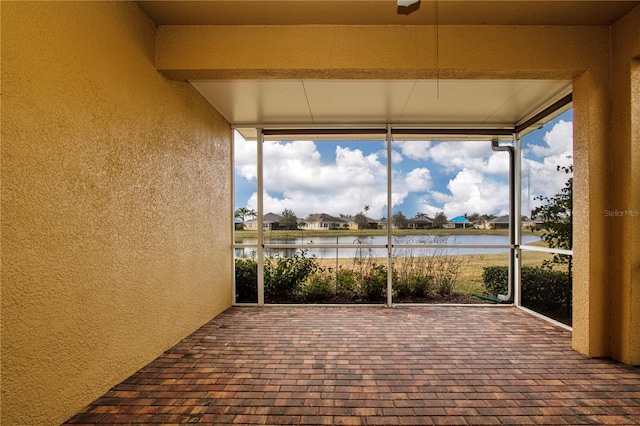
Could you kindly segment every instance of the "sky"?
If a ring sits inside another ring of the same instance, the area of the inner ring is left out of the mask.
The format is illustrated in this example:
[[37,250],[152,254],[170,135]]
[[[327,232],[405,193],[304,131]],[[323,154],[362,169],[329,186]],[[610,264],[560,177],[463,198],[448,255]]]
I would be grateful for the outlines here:
[[[387,154],[385,141],[300,141],[264,142],[264,212],[280,213],[286,209],[291,209],[299,219],[315,213],[355,215],[368,207],[367,216],[376,219],[387,217]],[[392,214],[401,212],[409,219],[422,212],[433,218],[438,212],[444,212],[448,218],[472,213],[500,215],[508,214],[508,152],[493,152],[489,141],[410,141],[392,142]],[[522,141],[522,214],[529,216],[532,209],[542,203],[535,196],[553,196],[561,190],[569,176],[557,170],[557,166],[566,166],[572,163],[572,110],[569,110],[524,137]],[[256,143],[246,141],[236,132],[235,139],[235,208],[246,207],[257,210]]]

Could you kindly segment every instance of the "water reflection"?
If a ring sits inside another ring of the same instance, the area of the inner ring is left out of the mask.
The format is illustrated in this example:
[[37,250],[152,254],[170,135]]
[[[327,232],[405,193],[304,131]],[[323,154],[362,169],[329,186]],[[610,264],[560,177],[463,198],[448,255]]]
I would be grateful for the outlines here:
[[[387,248],[363,248],[357,246],[366,245],[387,245],[387,236],[358,237],[353,235],[338,237],[309,237],[290,235],[284,237],[265,239],[265,244],[289,244],[301,246],[306,250],[309,256],[314,256],[318,258],[352,258],[366,256],[380,258],[387,257]],[[393,236],[393,244],[444,244],[467,245],[506,245],[510,242],[507,235],[457,235],[453,237],[445,236],[410,236]],[[504,248],[468,247],[450,248],[450,254],[486,254],[507,253],[510,249]],[[289,257],[293,255],[297,249],[291,248],[265,248],[265,256],[276,256]],[[239,258],[250,258],[256,256],[256,248],[246,247],[235,248],[235,256]],[[529,244],[540,241],[540,236],[526,235],[522,237],[522,244]],[[353,245],[353,248],[314,248],[313,246],[318,244],[325,245],[335,244],[346,245]],[[249,245],[257,245],[257,238],[244,238],[241,243]],[[422,248],[426,256],[438,252],[439,248]],[[405,255],[402,250],[395,250],[393,255],[401,257]]]

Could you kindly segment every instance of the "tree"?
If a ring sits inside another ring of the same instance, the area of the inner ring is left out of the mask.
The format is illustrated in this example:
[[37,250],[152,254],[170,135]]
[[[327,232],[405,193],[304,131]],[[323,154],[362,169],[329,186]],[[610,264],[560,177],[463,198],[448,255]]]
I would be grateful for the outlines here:
[[436,228],[442,228],[447,222],[447,216],[443,213],[445,212],[440,212],[435,215],[435,216],[433,220],[433,226]]
[[417,212],[414,218],[417,219],[424,218],[428,218],[428,216],[427,214],[422,212],[418,212],[418,214]]
[[395,227],[403,229],[408,227],[408,221],[404,214],[400,211],[398,213],[394,214],[392,218],[392,222]]
[[364,213],[360,212],[361,213],[356,214],[355,219],[356,224],[358,225],[358,229],[360,230],[365,229],[368,227],[368,220]]
[[247,207],[243,207],[235,210],[234,215],[235,218],[239,218],[244,224],[246,216],[247,217],[256,217],[258,213],[254,210]]
[[479,213],[475,212],[473,214],[469,215],[465,213],[464,217],[468,219],[471,222],[475,222],[481,219],[481,217]]
[[[546,242],[550,248],[568,249],[572,249],[572,203],[573,165],[567,166],[557,166],[557,170],[571,175],[559,193],[551,197],[542,196],[538,196],[533,199],[544,201],[545,204],[532,210],[531,216],[542,222],[534,228],[542,231],[542,240]],[[551,263],[561,264],[565,264],[569,261],[568,256],[560,255],[554,255],[553,259]],[[550,266],[548,261],[546,266]]]
[[[360,230],[365,229],[368,227],[368,219],[365,214],[366,213],[360,212],[355,216],[355,221],[358,226],[359,231]],[[364,207],[364,212],[368,212],[370,206],[366,205]]]
[[298,219],[295,213],[290,209],[286,209],[281,213],[281,217],[279,221],[279,226],[284,229],[289,230],[293,230],[297,229],[298,225]]

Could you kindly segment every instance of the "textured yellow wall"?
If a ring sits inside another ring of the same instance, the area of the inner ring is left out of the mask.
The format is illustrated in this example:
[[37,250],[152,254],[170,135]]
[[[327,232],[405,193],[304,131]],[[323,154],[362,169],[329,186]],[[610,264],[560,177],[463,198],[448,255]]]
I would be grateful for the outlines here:
[[[631,227],[629,249],[631,255],[630,264],[630,281],[629,285],[630,293],[630,343],[628,364],[640,365],[640,217],[636,220]],[[631,109],[632,113],[631,155],[632,161],[630,181],[631,195],[631,208],[640,210],[640,163],[640,55],[632,62],[632,91],[633,95]]]
[[630,364],[640,364],[640,67],[640,7],[639,6],[613,26],[612,31],[613,56],[612,61],[612,112],[610,149],[611,189],[606,210],[622,212],[622,215],[610,215],[603,217],[610,229],[610,252],[611,272],[609,279],[612,306],[611,313],[611,355]]
[[608,165],[609,115],[607,107],[608,101],[608,75],[587,70],[574,80],[573,91],[573,155],[574,172],[573,191],[573,250],[574,256],[573,279],[573,323],[572,344],[575,349],[590,356],[600,357],[609,356],[609,341],[610,295],[608,277],[608,238],[606,222],[602,220],[607,198]]
[[58,424],[226,308],[230,306],[232,276],[230,166],[230,126],[187,83],[168,81],[155,70],[155,27],[133,2],[13,2],[1,1],[2,54],[2,249],[2,425]]

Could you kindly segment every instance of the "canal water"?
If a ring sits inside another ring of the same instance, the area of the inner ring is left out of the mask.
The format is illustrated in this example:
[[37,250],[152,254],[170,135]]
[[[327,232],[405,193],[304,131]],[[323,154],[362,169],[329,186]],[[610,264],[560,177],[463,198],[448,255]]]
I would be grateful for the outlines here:
[[[278,234],[277,238],[265,238],[265,244],[293,244],[302,246],[307,252],[307,256],[315,256],[319,258],[350,258],[366,256],[379,258],[388,256],[386,248],[363,248],[362,245],[387,245],[387,236],[360,237],[355,236],[325,237],[316,237],[282,236]],[[410,245],[416,244],[463,245],[509,245],[508,235],[458,235],[452,236],[432,235],[393,236],[393,244]],[[470,248],[465,247],[455,248],[422,248],[402,249],[394,248],[393,256],[410,256],[482,254],[508,253],[509,249],[505,248],[488,248],[484,247]],[[291,256],[297,249],[268,248],[264,250],[266,256]],[[255,256],[255,248],[244,247],[235,249],[236,257],[248,258]],[[540,241],[540,237],[535,235],[522,235],[522,244],[529,244]],[[354,248],[313,248],[318,244],[331,244],[352,245]],[[242,240],[242,244],[257,244],[257,238],[246,238]]]

